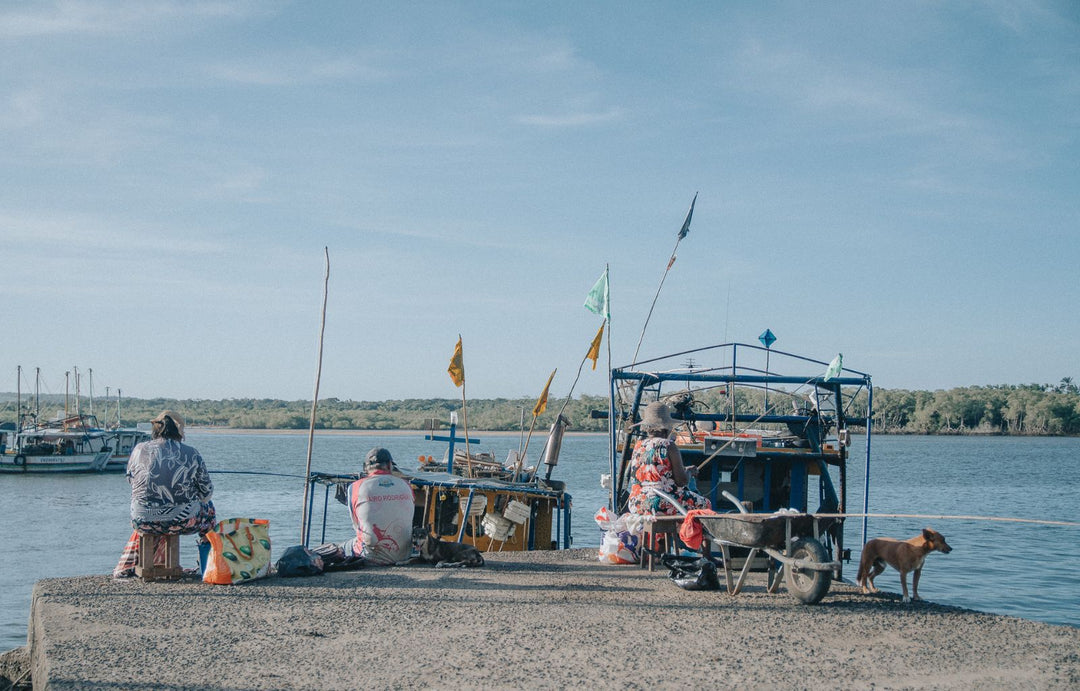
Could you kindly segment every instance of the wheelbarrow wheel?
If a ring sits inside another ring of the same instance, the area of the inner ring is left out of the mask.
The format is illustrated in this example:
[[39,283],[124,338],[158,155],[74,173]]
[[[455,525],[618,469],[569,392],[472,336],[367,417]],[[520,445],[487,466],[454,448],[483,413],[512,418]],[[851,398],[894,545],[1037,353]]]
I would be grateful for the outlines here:
[[[805,569],[800,571],[787,564],[785,568],[787,586],[790,593],[797,599],[806,604],[813,604],[819,602],[829,590],[831,578],[831,572]],[[793,544],[792,559],[821,563],[826,563],[828,559],[827,552],[821,543],[812,538],[801,538]]]

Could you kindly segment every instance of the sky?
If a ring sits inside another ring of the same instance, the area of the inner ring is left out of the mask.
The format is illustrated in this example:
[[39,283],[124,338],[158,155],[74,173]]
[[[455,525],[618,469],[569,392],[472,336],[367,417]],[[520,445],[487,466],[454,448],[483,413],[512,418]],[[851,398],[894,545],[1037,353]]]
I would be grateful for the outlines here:
[[[769,328],[779,349],[827,362],[842,351],[845,365],[871,375],[876,388],[930,389],[1051,382],[1080,375],[1080,144],[1080,6],[1071,0],[959,2],[414,2],[94,1],[0,2],[0,296],[0,390],[15,391],[21,365],[25,392],[40,368],[43,393],[64,393],[66,371],[93,372],[94,393],[136,397],[311,399],[318,376],[320,399],[460,398],[445,369],[461,335],[468,398],[536,397],[553,369],[552,396],[566,396],[601,319],[582,307],[589,289],[609,266],[612,328],[598,370],[586,366],[572,394],[605,395],[608,342],[613,366],[628,365],[641,338],[641,358],[724,342],[752,343]],[[664,272],[694,194],[693,221],[669,272]],[[324,280],[327,294],[321,370],[317,376]]]

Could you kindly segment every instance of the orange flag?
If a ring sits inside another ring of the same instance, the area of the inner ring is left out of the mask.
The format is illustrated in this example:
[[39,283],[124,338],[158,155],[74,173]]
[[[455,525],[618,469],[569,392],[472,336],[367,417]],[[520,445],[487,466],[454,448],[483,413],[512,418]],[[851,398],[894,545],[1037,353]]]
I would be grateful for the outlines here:
[[463,387],[465,373],[464,372],[463,358],[462,341],[460,334],[459,339],[457,343],[447,371],[456,387]]
[[586,357],[587,358],[592,360],[592,370],[596,369],[599,356],[600,346],[602,341],[604,329],[606,322],[603,322],[592,342]]
[[557,370],[554,370],[549,377],[541,395],[533,409],[533,416],[535,417],[541,415],[546,409],[550,385]]

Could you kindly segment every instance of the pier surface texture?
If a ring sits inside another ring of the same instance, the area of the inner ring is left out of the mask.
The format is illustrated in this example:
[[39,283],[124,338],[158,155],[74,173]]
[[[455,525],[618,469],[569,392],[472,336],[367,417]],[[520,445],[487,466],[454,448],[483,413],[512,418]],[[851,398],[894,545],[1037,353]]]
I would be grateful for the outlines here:
[[473,569],[437,569],[426,565],[377,568],[305,578],[270,578],[239,586],[210,586],[193,579],[176,582],[115,581],[103,576],[43,580],[35,586],[28,640],[34,689],[181,689],[528,688],[625,688],[743,686],[758,688],[1080,688],[1080,630],[920,602],[902,605],[898,595],[865,596],[838,582],[818,606],[801,605],[784,591],[767,594],[762,575],[740,594],[680,590],[662,569],[652,573],[634,567],[599,564],[594,549],[487,555],[487,566]]

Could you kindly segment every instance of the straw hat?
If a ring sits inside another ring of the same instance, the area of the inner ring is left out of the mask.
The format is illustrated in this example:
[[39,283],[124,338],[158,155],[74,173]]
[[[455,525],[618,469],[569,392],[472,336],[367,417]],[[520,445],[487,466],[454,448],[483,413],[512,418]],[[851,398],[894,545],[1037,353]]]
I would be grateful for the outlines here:
[[176,426],[179,433],[183,438],[185,422],[182,416],[171,410],[164,410],[150,422],[159,423],[163,423],[166,417],[170,418]]
[[648,404],[643,413],[639,425],[642,430],[648,432],[659,430],[673,430],[675,426],[676,422],[671,416],[667,405],[659,400]]

